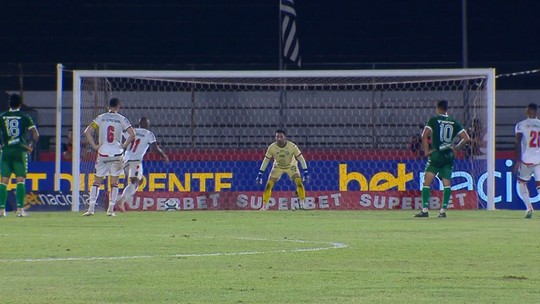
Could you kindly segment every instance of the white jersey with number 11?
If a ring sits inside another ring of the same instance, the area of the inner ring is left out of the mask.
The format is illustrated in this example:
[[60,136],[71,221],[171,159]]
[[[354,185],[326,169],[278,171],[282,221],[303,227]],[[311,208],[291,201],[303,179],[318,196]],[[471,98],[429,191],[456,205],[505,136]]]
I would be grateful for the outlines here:
[[124,157],[125,161],[142,161],[144,156],[150,145],[156,142],[155,134],[149,130],[142,128],[135,128],[134,130],[135,134],[135,138],[127,149]]

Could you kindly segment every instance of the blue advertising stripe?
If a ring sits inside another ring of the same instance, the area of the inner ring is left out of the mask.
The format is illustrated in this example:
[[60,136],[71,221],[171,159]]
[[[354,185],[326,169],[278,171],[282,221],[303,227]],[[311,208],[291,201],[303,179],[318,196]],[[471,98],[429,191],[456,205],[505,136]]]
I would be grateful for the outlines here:
[[[405,161],[309,161],[311,180],[306,187],[308,191],[347,191],[370,190],[374,191],[397,190],[415,190],[420,189],[425,162],[421,160],[409,160]],[[144,191],[182,191],[186,192],[245,191],[263,191],[263,186],[254,183],[261,162],[255,161],[219,161],[215,162],[205,161],[182,162],[178,161],[165,165],[159,161],[146,166]],[[500,209],[523,209],[523,204],[515,189],[516,178],[512,173],[513,160],[499,158],[496,162],[496,207]],[[454,189],[478,190],[481,205],[486,201],[486,172],[473,168],[485,168],[485,160],[458,160],[455,164],[452,182]],[[54,162],[30,162],[27,190],[40,191],[53,191]],[[285,176],[273,187],[277,191],[295,191],[294,184]],[[533,204],[540,202],[540,198],[532,181],[530,189]],[[70,192],[70,182],[63,180],[60,187],[63,192]],[[63,163],[62,172],[69,175],[71,171],[70,163]],[[265,171],[265,179],[270,170]]]

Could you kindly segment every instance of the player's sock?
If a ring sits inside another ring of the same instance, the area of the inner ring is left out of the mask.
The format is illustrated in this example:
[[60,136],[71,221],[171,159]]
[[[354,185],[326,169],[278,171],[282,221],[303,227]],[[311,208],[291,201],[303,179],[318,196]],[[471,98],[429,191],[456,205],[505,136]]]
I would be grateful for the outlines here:
[[306,197],[305,190],[301,177],[298,177],[294,179],[295,184],[296,184],[298,196],[300,200],[305,200],[305,195]]
[[136,193],[137,189],[137,185],[130,183],[123,191],[121,196],[118,200],[118,202],[122,202],[122,203],[126,201],[130,198]]
[[17,183],[16,188],[16,197],[17,207],[19,208],[23,208],[24,206],[24,202],[26,193],[26,189],[25,184],[24,182],[20,183]]
[[305,195],[305,188],[303,184],[302,179],[299,177],[298,177],[294,179],[295,184],[296,184],[300,207],[298,208],[303,209],[306,207],[304,205],[306,193]]
[[99,190],[99,185],[94,184],[91,189],[90,192],[89,205],[88,212],[95,212],[95,207],[97,199],[98,195],[99,197],[100,188]]
[[7,185],[2,183],[0,183],[0,211],[4,211],[6,207],[7,195]]
[[422,191],[422,212],[428,212],[428,207],[430,196],[431,189],[427,186],[423,186]]
[[272,189],[274,185],[274,181],[269,179],[265,187],[263,194],[263,203],[265,206],[268,202],[271,195]]
[[447,209],[448,204],[450,199],[451,193],[451,187],[448,186],[443,188],[443,200],[442,209]]
[[518,182],[518,190],[527,209],[528,210],[533,210],[533,208],[530,199],[529,191],[527,187],[526,183]]
[[112,185],[111,188],[111,190],[109,194],[109,203],[108,212],[112,213],[113,211],[114,213],[114,207],[116,203],[118,196],[118,191],[119,193],[118,186],[119,185]]

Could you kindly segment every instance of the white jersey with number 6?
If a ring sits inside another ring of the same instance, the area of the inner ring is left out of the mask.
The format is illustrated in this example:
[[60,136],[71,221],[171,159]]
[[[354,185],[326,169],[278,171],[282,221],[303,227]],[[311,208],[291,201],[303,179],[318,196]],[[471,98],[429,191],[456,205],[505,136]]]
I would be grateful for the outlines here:
[[125,154],[124,161],[128,162],[129,161],[142,161],[145,154],[150,145],[156,142],[155,135],[149,130],[142,128],[135,128],[134,130],[135,134],[135,138],[128,148]]
[[536,165],[540,164],[540,120],[536,118],[529,118],[516,124],[515,131],[516,134],[520,133],[522,134],[521,145],[521,149],[522,153],[521,160],[524,164],[529,165]]
[[122,146],[122,135],[124,131],[131,127],[129,120],[121,114],[114,112],[100,114],[91,124],[92,127],[98,129],[98,136],[99,154],[103,156],[113,156],[121,154],[124,152]]

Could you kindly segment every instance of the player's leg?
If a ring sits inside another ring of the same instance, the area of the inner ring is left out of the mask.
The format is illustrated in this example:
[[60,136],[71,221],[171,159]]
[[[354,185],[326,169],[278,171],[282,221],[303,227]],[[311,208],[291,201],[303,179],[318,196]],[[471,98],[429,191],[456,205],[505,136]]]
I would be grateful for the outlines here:
[[6,212],[7,192],[7,186],[9,183],[9,178],[12,173],[12,169],[10,163],[7,161],[5,153],[0,153],[0,168],[1,172],[0,185],[0,217],[4,217],[8,214]]
[[25,179],[27,174],[28,164],[28,154],[25,152],[21,152],[20,160],[13,162],[13,168],[16,178],[16,191],[17,213],[17,217],[24,217],[28,215],[24,210],[24,206],[26,194]]
[[272,190],[275,183],[281,176],[284,172],[285,171],[277,168],[272,168],[270,175],[265,186],[265,188],[263,192],[263,200],[261,210],[268,210],[269,206],[268,205],[269,200],[271,196]]
[[[540,193],[540,165],[535,165],[533,169],[535,180],[535,185],[538,193]],[[530,200],[529,198],[530,210],[528,207],[526,214],[526,218],[531,218],[534,210],[534,209],[531,203],[530,205]]]
[[100,190],[100,186],[102,183],[104,178],[101,176],[97,176],[97,175],[94,177],[94,181],[90,189],[89,203],[88,210],[82,215],[86,216],[90,216],[94,215],[95,211],[95,206],[97,202],[97,198],[99,197]]
[[305,190],[300,173],[297,167],[296,166],[292,168],[291,169],[290,173],[293,173],[290,177],[294,182],[296,186],[297,191],[299,200],[300,200],[299,205],[299,209],[304,209],[305,207],[305,199],[306,195]]
[[[529,189],[528,191],[527,183],[530,179],[533,173],[536,180],[536,176],[540,176],[540,166],[536,165],[537,166],[528,166],[524,164],[520,164],[518,172],[518,191],[526,207],[526,211],[525,218],[529,220],[532,216],[534,209],[531,203],[530,198]],[[536,187],[540,192],[540,181],[536,181]]]
[[109,203],[107,211],[107,216],[116,216],[115,212],[114,214],[114,209],[116,202],[118,198],[119,189],[118,188],[118,184],[119,176],[110,176],[110,184],[111,188],[109,192]]
[[110,184],[111,188],[109,192],[109,203],[107,211],[107,216],[116,216],[114,212],[114,208],[116,203],[118,199],[118,195],[119,191],[118,186],[119,177],[123,172],[124,165],[122,159],[123,158],[118,158],[115,162],[111,164],[110,172]]
[[29,215],[25,212],[24,207],[25,199],[26,195],[25,178],[23,177],[16,177],[16,193],[17,213],[17,217],[24,217]]
[[89,206],[87,211],[82,215],[86,216],[90,216],[94,215],[95,211],[95,206],[97,202],[97,198],[99,197],[100,187],[106,174],[109,170],[110,164],[105,163],[103,158],[98,156],[95,167],[96,171],[93,184],[90,189]]
[[7,178],[2,177],[1,179],[0,186],[0,217],[5,217],[7,214],[6,210],[7,194],[7,184],[9,183],[9,179]]
[[[534,167],[525,165],[526,164],[520,164],[517,176],[518,191],[526,207],[526,213],[525,218],[531,218],[533,211],[533,207],[530,200],[530,196],[528,188],[527,183],[530,179],[534,171]],[[537,184],[537,190],[538,188],[538,182]]]
[[429,217],[429,203],[431,190],[430,186],[433,181],[433,180],[438,172],[437,168],[433,166],[428,164],[425,171],[424,177],[424,181],[422,189],[422,208],[421,212],[417,213],[414,217]]
[[123,189],[122,193],[117,202],[118,209],[125,212],[125,205],[124,207],[126,201],[133,197],[137,190],[143,175],[143,170],[142,163],[138,162],[128,164],[128,168],[126,176],[129,177],[129,184]]
[[439,214],[438,218],[439,217],[443,218],[446,217],[446,211],[451,195],[451,177],[453,169],[453,163],[452,165],[448,164],[443,167],[439,173],[439,177],[441,178],[443,185],[443,199],[441,208]]

